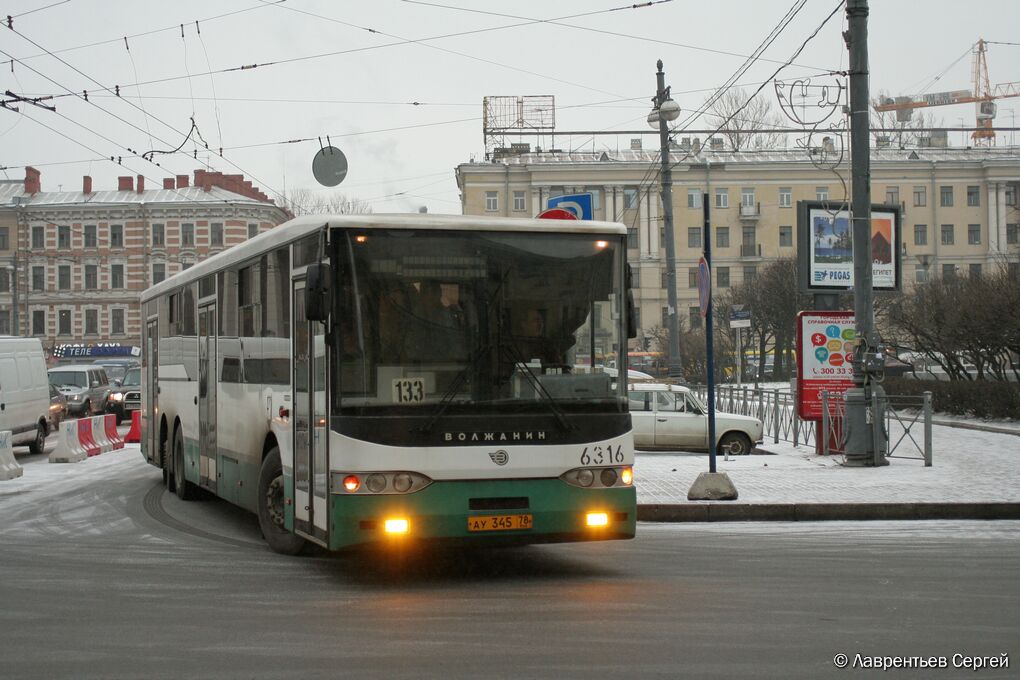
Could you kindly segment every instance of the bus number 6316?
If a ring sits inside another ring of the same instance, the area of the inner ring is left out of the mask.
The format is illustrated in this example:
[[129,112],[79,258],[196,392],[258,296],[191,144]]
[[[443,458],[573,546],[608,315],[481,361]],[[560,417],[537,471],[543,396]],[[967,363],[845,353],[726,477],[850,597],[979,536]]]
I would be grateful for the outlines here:
[[580,461],[582,465],[586,465],[593,464],[598,465],[624,462],[624,456],[622,450],[622,445],[616,445],[615,448],[611,445],[604,447],[600,445],[596,445],[591,447],[585,447],[580,456]]

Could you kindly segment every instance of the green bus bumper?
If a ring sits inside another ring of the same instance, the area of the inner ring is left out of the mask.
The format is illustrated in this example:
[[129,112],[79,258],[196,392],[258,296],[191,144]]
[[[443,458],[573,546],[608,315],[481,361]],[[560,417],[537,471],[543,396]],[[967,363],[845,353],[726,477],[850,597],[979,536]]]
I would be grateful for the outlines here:
[[[585,489],[572,486],[558,479],[535,480],[434,482],[417,493],[403,495],[331,494],[329,502],[330,524],[329,548],[333,550],[360,545],[411,542],[460,543],[497,545],[623,539],[633,538],[636,530],[636,491],[634,487]],[[471,518],[502,517],[531,514],[531,528],[491,531],[468,531]],[[408,520],[408,531],[401,534],[388,534],[385,530],[385,519],[401,518]],[[590,527],[585,524],[588,512],[607,513],[608,525]]]

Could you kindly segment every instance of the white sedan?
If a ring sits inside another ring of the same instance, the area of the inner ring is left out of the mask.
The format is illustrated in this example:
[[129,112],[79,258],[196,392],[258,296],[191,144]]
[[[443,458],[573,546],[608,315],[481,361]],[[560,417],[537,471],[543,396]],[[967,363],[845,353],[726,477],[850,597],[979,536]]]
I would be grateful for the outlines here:
[[[707,408],[701,398],[685,386],[657,383],[645,383],[629,385],[629,409],[631,414],[635,447],[639,449],[662,449],[707,450],[708,430]],[[728,450],[732,454],[741,455],[750,453],[754,445],[762,442],[763,426],[761,421],[752,417],[716,412],[716,441],[720,454]]]

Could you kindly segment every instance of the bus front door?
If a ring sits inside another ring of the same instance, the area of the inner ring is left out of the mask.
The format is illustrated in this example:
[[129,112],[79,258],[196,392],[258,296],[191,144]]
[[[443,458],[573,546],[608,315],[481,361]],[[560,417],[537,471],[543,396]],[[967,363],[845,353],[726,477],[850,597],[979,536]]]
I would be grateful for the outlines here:
[[146,456],[147,460],[160,466],[166,475],[166,468],[161,457],[158,411],[158,389],[156,381],[158,374],[158,322],[155,318],[146,323],[145,349],[146,353],[144,402],[145,436]]
[[329,422],[328,416],[325,326],[317,321],[309,321],[304,318],[305,281],[295,280],[292,310],[294,334],[293,381],[293,405],[294,499],[295,530],[299,533],[325,545],[328,541],[328,522],[327,505],[329,473],[328,456]]
[[200,486],[216,492],[217,476],[216,472],[217,450],[216,425],[216,383],[215,368],[217,364],[216,349],[216,303],[210,303],[199,308],[199,326],[198,330],[199,354],[198,394],[199,422]]

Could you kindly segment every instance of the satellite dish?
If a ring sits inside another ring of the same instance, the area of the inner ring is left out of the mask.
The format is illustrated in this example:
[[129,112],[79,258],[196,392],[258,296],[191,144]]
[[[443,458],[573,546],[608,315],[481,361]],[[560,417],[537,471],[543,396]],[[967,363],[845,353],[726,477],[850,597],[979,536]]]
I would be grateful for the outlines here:
[[313,158],[312,169],[314,177],[318,183],[324,186],[331,187],[339,185],[345,179],[348,169],[348,163],[344,154],[338,148],[327,146],[320,149]]

